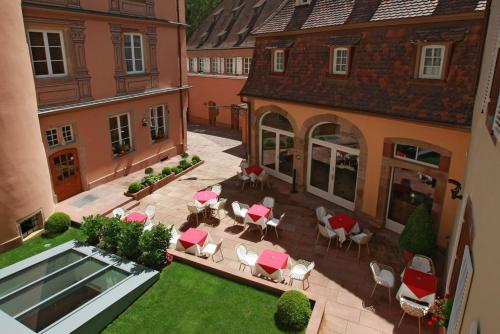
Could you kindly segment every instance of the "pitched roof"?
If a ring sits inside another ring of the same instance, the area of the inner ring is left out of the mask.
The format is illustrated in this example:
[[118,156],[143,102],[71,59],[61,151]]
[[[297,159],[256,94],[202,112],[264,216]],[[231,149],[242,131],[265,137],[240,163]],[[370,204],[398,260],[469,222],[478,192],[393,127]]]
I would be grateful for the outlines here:
[[251,33],[258,34],[300,30],[353,23],[421,17],[475,12],[476,11],[484,11],[486,6],[486,0],[312,0],[310,5],[295,6],[295,0],[284,0],[280,7],[261,24],[254,29]]
[[249,34],[253,29],[263,23],[266,18],[281,4],[283,0],[223,0],[204,20],[191,36],[187,45],[188,50],[218,49],[239,48],[252,48],[255,44],[255,37]]

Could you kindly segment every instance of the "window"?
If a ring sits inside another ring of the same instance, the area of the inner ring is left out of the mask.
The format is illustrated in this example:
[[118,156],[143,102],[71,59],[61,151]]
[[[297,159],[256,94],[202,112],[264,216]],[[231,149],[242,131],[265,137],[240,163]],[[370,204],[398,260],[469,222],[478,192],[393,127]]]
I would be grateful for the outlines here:
[[284,72],[285,66],[285,55],[284,50],[275,50],[273,56],[274,54],[273,65],[273,71],[276,72]]
[[214,57],[212,58],[211,59],[211,72],[214,73],[218,73],[219,71],[219,67],[220,63],[218,57]]
[[152,107],[150,109],[150,121],[151,139],[154,141],[161,139],[166,138],[166,127],[165,108],[163,104],[158,106]]
[[439,167],[440,161],[440,154],[427,148],[409,145],[397,144],[396,143],[394,151],[394,157],[400,159],[405,160],[409,160],[417,163],[434,167]]
[[435,45],[422,46],[420,61],[419,74],[419,78],[428,79],[441,79],[442,77],[444,60],[445,52],[445,46]]
[[203,72],[205,73],[209,73],[211,69],[210,66],[210,59],[209,57],[205,57],[204,59],[203,57],[204,63],[204,68]]
[[194,72],[194,60],[196,59],[192,58],[189,58],[188,63],[188,71],[190,72]]
[[20,222],[19,223],[19,230],[21,235],[23,239],[25,238],[32,233],[43,228],[43,220],[41,212],[38,212],[38,213]]
[[62,132],[63,138],[65,143],[70,143],[74,141],[74,138],[71,125],[67,125],[62,127]]
[[296,1],[295,5],[297,6],[306,5],[310,4],[311,0],[296,0]]
[[198,71],[199,72],[205,72],[205,59],[207,58],[201,57],[199,58]]
[[344,47],[336,47],[338,48],[333,48],[332,54],[331,69],[331,73],[333,74],[342,75],[346,75],[348,74],[349,58],[349,49]]
[[59,145],[59,142],[57,133],[57,129],[53,128],[53,129],[46,130],[46,139],[49,147],[53,147]]
[[225,61],[225,73],[230,74],[234,74],[235,70],[234,62],[234,58],[226,58]]
[[109,118],[110,133],[111,139],[111,144],[114,156],[123,155],[131,150],[131,136],[130,129],[129,114],[120,114],[122,115],[114,116]]
[[462,322],[463,317],[472,280],[474,272],[469,246],[466,245],[462,259],[457,287],[453,301],[453,304],[451,312],[447,329],[447,333],[460,333]]
[[143,47],[142,38],[142,34],[132,33],[125,33],[124,36],[124,48],[125,52],[126,72],[129,73],[140,73],[144,72]]
[[40,78],[47,77],[51,77],[66,76],[66,68],[63,39],[61,32],[53,31],[29,31],[29,41],[33,68],[36,77]]
[[246,57],[243,60],[243,74],[248,75],[250,71],[251,66],[252,58]]

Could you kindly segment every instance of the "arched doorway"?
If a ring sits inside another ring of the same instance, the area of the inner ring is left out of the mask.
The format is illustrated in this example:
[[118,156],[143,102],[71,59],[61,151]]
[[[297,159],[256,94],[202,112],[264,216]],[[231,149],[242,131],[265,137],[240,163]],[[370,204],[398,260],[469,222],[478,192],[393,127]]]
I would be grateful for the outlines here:
[[49,162],[53,185],[58,201],[61,201],[83,191],[82,190],[77,150],[73,148],[61,150],[55,153],[49,157]]
[[286,117],[274,112],[266,113],[261,119],[259,140],[260,160],[260,165],[271,175],[288,182],[292,182],[293,170],[293,165],[294,135],[292,126]]
[[311,129],[309,136],[307,186],[308,191],[320,197],[324,198],[353,211],[355,206],[358,175],[360,149],[359,144],[355,136],[340,132],[340,125],[333,123],[320,123]]

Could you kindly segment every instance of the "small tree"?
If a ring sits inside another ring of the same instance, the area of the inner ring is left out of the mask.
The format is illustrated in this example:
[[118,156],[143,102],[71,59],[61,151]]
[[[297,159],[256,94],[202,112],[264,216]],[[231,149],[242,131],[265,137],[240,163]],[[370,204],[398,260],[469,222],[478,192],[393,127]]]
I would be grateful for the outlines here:
[[412,253],[425,255],[430,257],[434,255],[435,249],[435,241],[436,237],[433,229],[431,216],[427,207],[425,204],[421,204],[416,207],[414,211],[410,216],[400,237],[400,246],[405,250]]
[[141,254],[141,262],[145,265],[151,268],[156,269],[160,269],[165,263],[165,256],[169,246],[170,242],[171,232],[171,228],[168,228],[161,224],[154,226],[151,230],[144,232],[139,241],[139,247]]
[[100,215],[91,215],[83,218],[83,222],[81,226],[81,229],[87,236],[86,242],[91,245],[98,245],[102,227],[105,217]]
[[123,256],[131,260],[135,260],[139,257],[140,253],[139,246],[139,238],[141,237],[143,230],[143,223],[130,222],[128,223],[124,223],[119,226],[121,226],[120,231],[118,236],[118,240],[117,249],[118,255]]
[[119,218],[114,217],[112,218],[106,218],[102,225],[102,240],[105,246],[112,251],[115,251],[117,248],[119,239],[119,235],[122,223]]

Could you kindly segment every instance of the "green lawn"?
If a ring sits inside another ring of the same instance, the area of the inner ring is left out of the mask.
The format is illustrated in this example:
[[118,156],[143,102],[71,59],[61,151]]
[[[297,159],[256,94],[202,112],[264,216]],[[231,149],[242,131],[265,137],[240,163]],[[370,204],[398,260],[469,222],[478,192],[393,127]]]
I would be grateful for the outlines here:
[[281,333],[275,323],[274,317],[278,297],[263,291],[228,280],[194,268],[184,264],[175,262],[163,270],[159,280],[102,332],[107,334],[122,333],[203,333],[207,334],[214,333]]
[[23,243],[23,245],[6,252],[0,254],[0,269],[46,250],[64,243],[73,239],[82,241],[86,238],[80,229],[70,227],[68,231],[54,237],[48,237],[41,235],[39,235]]

